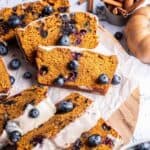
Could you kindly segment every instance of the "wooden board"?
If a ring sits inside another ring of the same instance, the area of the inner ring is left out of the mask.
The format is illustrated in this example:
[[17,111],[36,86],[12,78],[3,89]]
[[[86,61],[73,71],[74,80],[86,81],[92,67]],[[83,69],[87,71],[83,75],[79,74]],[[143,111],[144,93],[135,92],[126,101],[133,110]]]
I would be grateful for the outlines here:
[[[140,100],[140,93],[138,88],[134,90],[129,97],[119,108],[119,109],[114,112],[110,118],[109,117],[108,123],[119,132],[122,137],[124,141],[124,144],[127,144],[131,139],[133,135],[137,122],[139,112]],[[114,47],[114,45],[121,51],[125,51],[125,50],[121,45],[114,37],[114,36],[105,29],[100,25],[99,28],[100,32],[102,36],[101,35],[101,40],[102,42],[106,41],[110,44],[108,44],[108,48],[110,48]]]
[[114,112],[110,118],[109,117],[108,123],[119,132],[122,137],[124,141],[124,144],[128,143],[132,137],[133,134],[135,129],[138,117],[139,108],[140,100],[140,96],[138,88],[137,90],[136,88],[133,92],[125,102],[120,106],[118,110]]

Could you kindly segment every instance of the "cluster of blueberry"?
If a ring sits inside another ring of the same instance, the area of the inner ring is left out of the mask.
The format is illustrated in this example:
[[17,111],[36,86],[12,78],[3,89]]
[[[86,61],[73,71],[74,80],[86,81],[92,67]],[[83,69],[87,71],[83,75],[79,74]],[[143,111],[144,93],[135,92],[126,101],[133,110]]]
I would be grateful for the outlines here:
[[[8,69],[15,70],[16,70],[20,68],[21,67],[21,63],[20,59],[16,58],[15,58],[11,60],[8,67],[10,68]],[[0,44],[0,55],[2,56],[6,56],[7,55],[9,50],[8,49],[8,48],[5,44],[1,43]],[[23,76],[24,79],[31,79],[32,77],[32,73],[31,73],[27,71],[27,72],[24,73]],[[14,84],[15,80],[14,76],[10,75],[10,79],[12,86]]]
[[75,25],[75,21],[70,19],[70,16],[65,14],[61,16],[62,22],[62,35],[58,41],[57,45],[58,43],[58,45],[69,46],[70,45],[70,41],[69,36],[71,33],[75,33],[76,31]]

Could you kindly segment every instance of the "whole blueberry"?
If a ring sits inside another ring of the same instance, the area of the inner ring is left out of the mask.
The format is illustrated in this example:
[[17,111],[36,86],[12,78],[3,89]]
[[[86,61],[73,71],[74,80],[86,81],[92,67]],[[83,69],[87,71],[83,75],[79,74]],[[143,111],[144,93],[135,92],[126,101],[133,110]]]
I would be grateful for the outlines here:
[[121,81],[121,77],[117,75],[114,75],[112,80],[112,84],[115,85],[119,84]]
[[50,15],[53,11],[53,10],[52,6],[48,5],[50,6],[45,6],[43,10],[42,11],[42,15],[45,16]]
[[31,79],[32,78],[32,74],[30,72],[26,72],[23,74],[23,78],[26,79]]
[[97,134],[94,134],[89,137],[88,138],[88,146],[92,147],[99,146],[97,145],[101,144],[101,136]]
[[121,40],[123,36],[123,33],[121,32],[116,32],[115,35],[114,35],[117,40]]
[[37,118],[39,115],[40,114],[38,109],[34,108],[32,109],[31,109],[29,113],[29,117],[33,118]]
[[9,135],[8,135],[11,142],[15,143],[20,140],[21,136],[21,133],[18,131],[12,131],[14,132],[10,132]]
[[13,85],[15,81],[15,80],[14,76],[10,75],[10,79],[11,85]]
[[0,43],[0,55],[4,56],[8,54],[8,50],[6,46],[2,43]]
[[19,17],[16,15],[11,16],[8,20],[8,23],[9,27],[14,28],[19,27],[17,26],[21,25],[21,21]]
[[69,62],[68,65],[68,69],[71,70],[76,70],[77,69],[79,64],[78,65],[78,61],[74,60],[73,60]]
[[68,36],[67,35],[63,35],[59,40],[58,43],[59,45],[68,46],[70,45],[70,40]]
[[18,59],[16,58],[12,60],[11,61],[9,64],[10,69],[15,70],[19,69],[19,68],[21,65],[21,61]]
[[102,74],[98,77],[97,82],[101,84],[105,84],[109,83],[109,79],[107,75],[106,74]]
[[65,82],[65,81],[64,77],[60,75],[61,76],[59,76],[54,80],[54,84],[58,86],[63,86]]
[[104,20],[104,18],[106,11],[105,6],[97,6],[96,9],[96,13],[98,16],[100,20]]
[[142,143],[135,146],[134,145],[134,150],[149,150],[150,148],[150,143],[148,142],[144,143]]
[[57,104],[57,113],[64,113],[72,111],[74,107],[72,102],[70,101],[63,101]]

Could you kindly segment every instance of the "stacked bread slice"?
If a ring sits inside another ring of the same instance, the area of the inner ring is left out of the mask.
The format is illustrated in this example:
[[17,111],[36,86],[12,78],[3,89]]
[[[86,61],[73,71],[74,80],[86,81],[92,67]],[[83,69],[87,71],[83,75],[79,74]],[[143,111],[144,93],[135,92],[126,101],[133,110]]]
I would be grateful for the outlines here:
[[[37,78],[38,86],[33,86],[23,91],[16,95],[7,98],[0,101],[0,149],[6,150],[11,148],[15,150],[92,150],[96,149],[101,150],[109,150],[118,148],[122,143],[121,138],[118,133],[101,118],[101,116],[97,101],[89,98],[78,93],[70,92],[69,96],[60,97],[59,102],[54,103],[48,95],[48,86],[57,86],[57,87],[74,89],[78,91],[95,92],[102,95],[106,95],[110,86],[111,86],[118,63],[117,57],[113,55],[111,56],[106,56],[94,51],[99,43],[99,36],[97,35],[98,27],[98,20],[94,15],[84,12],[78,12],[68,13],[69,7],[69,0],[42,0],[44,1],[39,1],[22,4],[12,8],[7,8],[0,11],[0,17],[2,17],[2,23],[0,26],[0,41],[6,41],[11,39],[16,36],[18,43],[28,61],[37,69]],[[117,80],[115,84],[119,83]]]

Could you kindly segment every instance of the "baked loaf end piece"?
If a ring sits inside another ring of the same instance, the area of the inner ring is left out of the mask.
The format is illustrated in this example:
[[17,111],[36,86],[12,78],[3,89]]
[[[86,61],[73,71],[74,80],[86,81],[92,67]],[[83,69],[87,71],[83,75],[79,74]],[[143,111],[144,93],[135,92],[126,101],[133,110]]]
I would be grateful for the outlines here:
[[110,150],[114,149],[114,150],[119,148],[123,143],[122,139],[118,132],[115,130],[110,126],[102,119],[100,119],[97,124],[97,125],[93,127],[93,128],[86,132],[81,135],[81,137],[76,140],[76,142],[69,148],[65,150],[74,150],[78,149],[83,150]]
[[31,22],[39,18],[46,16],[48,16],[54,13],[59,12],[64,13],[62,12],[67,12],[69,7],[69,1],[67,0],[50,0],[44,1],[40,0],[35,2],[30,2],[22,4],[20,4],[16,6],[15,7],[2,9],[0,12],[0,41],[6,41],[11,39],[15,37],[15,29],[19,27],[23,27],[30,23]]
[[43,18],[33,22],[24,28],[21,28],[17,29],[17,38],[20,44],[20,45],[29,61],[34,62],[35,54],[36,48],[37,50],[38,45],[42,45],[46,46],[51,45],[63,45],[67,46],[71,45],[84,48],[94,48],[98,45],[97,26],[98,22],[95,16],[88,13],[80,12],[74,12],[76,13],[60,14],[55,14],[48,17]]
[[7,96],[7,94],[11,86],[11,84],[8,72],[7,71],[2,59],[0,57],[0,99],[6,96]]
[[[64,128],[69,124],[82,115],[91,104],[92,102],[91,100],[85,97],[84,97],[77,93],[71,93],[71,94],[58,103],[56,105],[57,110],[55,116],[54,116],[41,126],[37,129],[33,130],[27,134],[23,136],[19,142],[17,144],[17,150],[29,150],[41,144],[44,145],[44,140],[48,140],[49,142],[50,143],[52,139],[53,138]],[[68,109],[63,109],[64,103],[66,107],[68,103],[69,104],[67,108]],[[52,148],[49,144],[45,147],[48,148]]]
[[60,86],[72,88],[89,91],[96,92],[97,92],[104,95],[107,92],[117,66],[117,60],[116,56],[106,56],[96,53],[89,51],[84,50],[79,53],[72,50],[68,48],[63,48],[59,47],[55,48],[43,47],[39,47],[37,51],[36,64],[37,64],[38,72],[38,81],[40,84],[52,86]]

